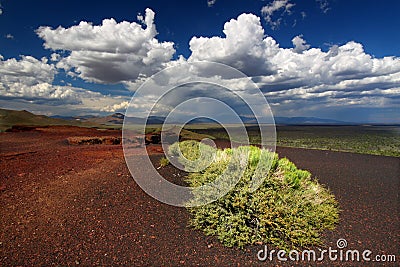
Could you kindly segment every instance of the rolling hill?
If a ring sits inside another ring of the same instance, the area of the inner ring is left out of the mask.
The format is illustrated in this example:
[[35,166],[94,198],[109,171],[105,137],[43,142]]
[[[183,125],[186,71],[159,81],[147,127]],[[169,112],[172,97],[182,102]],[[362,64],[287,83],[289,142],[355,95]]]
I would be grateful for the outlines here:
[[25,110],[19,111],[16,110],[0,109],[0,131],[4,131],[10,128],[15,125],[26,126],[38,126],[61,125],[84,126],[90,126],[78,121],[59,119],[61,118],[52,118],[42,115],[36,115],[32,113]]

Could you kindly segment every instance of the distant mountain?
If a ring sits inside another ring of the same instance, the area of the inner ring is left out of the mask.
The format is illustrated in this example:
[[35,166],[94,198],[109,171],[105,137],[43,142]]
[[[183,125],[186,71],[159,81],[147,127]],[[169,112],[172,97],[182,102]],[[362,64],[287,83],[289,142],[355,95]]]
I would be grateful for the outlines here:
[[[317,117],[275,117],[275,124],[294,125],[351,125],[355,123],[344,122],[338,120],[315,118]],[[217,124],[217,122],[211,119],[201,117],[192,120],[187,124]],[[165,117],[150,116],[146,124],[161,124],[165,121]],[[258,121],[254,118],[241,117],[242,121],[246,124],[254,124]],[[127,121],[134,123],[144,123],[144,119],[131,117],[126,117]]]
[[[0,131],[9,128],[13,125],[29,125],[33,126],[54,125],[71,125],[80,126],[101,127],[106,126],[107,129],[110,126],[114,128],[118,128],[122,127],[124,120],[129,123],[134,124],[141,124],[156,125],[163,124],[166,118],[162,116],[149,116],[146,123],[145,118],[133,117],[127,117],[121,113],[116,113],[105,116],[96,116],[92,115],[80,116],[60,116],[58,115],[50,117],[42,115],[36,115],[25,110],[19,111],[14,110],[0,109]],[[276,125],[356,125],[357,123],[346,122],[337,120],[319,118],[315,117],[274,117]],[[214,120],[202,117],[191,120],[188,124],[217,124]],[[257,121],[253,118],[242,117],[243,122],[246,124],[255,124]]]
[[36,115],[32,113],[25,110],[19,111],[16,110],[0,109],[0,131],[4,131],[10,128],[15,125],[28,126],[36,126],[59,125],[67,125],[82,126],[82,124],[78,122],[70,121],[58,118],[52,118],[42,115]]
[[120,113],[116,113],[111,115],[102,117],[94,117],[86,118],[80,117],[79,120],[83,121],[88,122],[106,125],[112,124],[115,125],[122,125],[124,120],[124,114]]
[[55,116],[50,116],[50,118],[58,119],[67,120],[76,120],[76,117],[70,116],[65,116],[57,115],[53,115]]
[[51,116],[50,117],[50,118],[54,118],[66,120],[81,121],[93,118],[97,118],[99,116],[92,115],[76,116],[67,116],[57,115],[53,115]]
[[[125,119],[126,122],[133,124],[142,124],[146,123],[145,118],[133,117],[125,117],[125,115],[121,113],[115,113],[110,115],[104,116],[93,116],[93,115],[73,117],[53,116],[55,118],[78,121],[87,122],[104,125],[122,125]],[[283,125],[353,125],[356,123],[351,123],[337,120],[318,118],[316,117],[275,117],[275,123]],[[159,124],[163,124],[166,118],[162,116],[149,116],[147,120],[147,124],[152,125]],[[202,117],[191,120],[188,124],[217,124],[214,120]],[[242,121],[246,124],[253,124],[257,123],[256,118],[241,117]]]
[[157,116],[149,116],[147,120],[147,124],[163,124],[166,119],[165,117]]
[[[337,120],[328,119],[324,119],[313,117],[275,117],[274,119],[276,124],[295,125],[341,125],[354,124]],[[200,118],[192,120],[188,123],[191,124],[209,124],[216,123],[215,121],[210,119],[204,118]],[[256,118],[241,117],[243,123],[248,124],[256,124],[257,122]]]
[[275,117],[275,123],[277,124],[292,125],[346,125],[355,124],[353,123],[345,122],[337,120],[328,119],[324,119],[313,117]]
[[[134,117],[125,117],[125,115],[121,113],[115,113],[110,115],[104,116],[96,116],[92,115],[80,116],[61,116],[57,115],[51,117],[53,118],[62,119],[72,121],[77,121],[96,124],[105,125],[117,125],[121,126],[125,120],[130,123],[135,124],[143,124],[146,122],[144,118]],[[147,124],[163,124],[165,120],[165,117],[157,116],[149,116],[148,121],[147,119]]]
[[188,124],[217,124],[217,122],[211,119],[203,117],[199,118],[197,118],[190,121]]
[[[135,124],[142,124],[142,125],[146,123],[146,119],[145,118],[133,117],[129,117],[125,116],[125,121],[126,123]],[[163,124],[165,120],[165,117],[153,116],[149,116],[148,121],[147,119],[147,124]]]

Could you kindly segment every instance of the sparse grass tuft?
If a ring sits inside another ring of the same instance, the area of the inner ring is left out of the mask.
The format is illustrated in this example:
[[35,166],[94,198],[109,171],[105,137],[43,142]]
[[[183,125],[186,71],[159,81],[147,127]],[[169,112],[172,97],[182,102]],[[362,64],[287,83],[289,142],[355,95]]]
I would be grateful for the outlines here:
[[160,167],[164,167],[170,164],[169,160],[165,157],[162,157],[159,162],[160,163]]

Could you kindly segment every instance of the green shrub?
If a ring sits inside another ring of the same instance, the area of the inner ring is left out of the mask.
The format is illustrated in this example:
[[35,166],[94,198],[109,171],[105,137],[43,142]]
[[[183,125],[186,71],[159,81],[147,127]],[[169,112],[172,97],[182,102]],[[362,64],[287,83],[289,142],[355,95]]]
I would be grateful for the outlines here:
[[[185,162],[192,169],[199,166],[208,166],[203,171],[190,173],[185,179],[191,187],[195,188],[213,181],[227,170],[235,172],[236,170],[234,166],[240,164],[240,159],[233,158],[234,152],[248,153],[248,162],[243,174],[237,184],[224,196],[209,204],[197,207],[188,208],[192,216],[190,223],[194,228],[203,230],[207,235],[215,235],[225,245],[229,247],[236,246],[242,247],[260,242],[270,244],[286,250],[320,244],[320,233],[326,229],[333,229],[338,221],[338,204],[332,194],[327,189],[311,178],[311,174],[306,171],[297,169],[295,165],[286,158],[279,159],[277,154],[252,146],[230,149],[218,150],[196,141],[185,141],[171,146],[169,151],[170,155],[181,157],[177,159],[186,167]],[[249,185],[253,178],[258,175],[262,175],[265,179],[259,188],[253,193]],[[196,201],[204,197],[194,189],[192,201]],[[178,148],[183,153],[179,156]],[[188,160],[195,160],[188,164]]]
[[166,157],[162,157],[159,162],[160,163],[160,167],[165,167],[165,166],[169,165],[170,162],[169,161]]
[[194,141],[182,141],[184,142],[176,143],[172,144],[169,148],[169,152],[170,156],[178,158],[178,162],[184,166],[186,172],[194,172],[202,170],[209,166],[213,161],[216,153],[216,149],[200,142]]

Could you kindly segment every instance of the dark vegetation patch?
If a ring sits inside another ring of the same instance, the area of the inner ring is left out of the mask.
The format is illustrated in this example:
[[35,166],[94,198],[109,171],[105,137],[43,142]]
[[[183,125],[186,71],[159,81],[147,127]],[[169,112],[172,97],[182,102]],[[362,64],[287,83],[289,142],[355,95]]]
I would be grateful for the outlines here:
[[94,145],[98,144],[111,145],[117,145],[121,144],[122,139],[121,137],[107,136],[102,137],[100,136],[89,136],[91,137],[83,136],[77,136],[75,137],[68,137],[67,140],[70,145]]
[[[277,125],[277,146],[328,150],[368,154],[400,157],[400,126],[345,126],[281,126]],[[230,139],[223,128],[214,127],[205,129],[192,129],[190,130],[203,134],[207,134],[219,139]],[[251,144],[258,144],[261,142],[260,133],[260,128],[256,126],[247,126],[247,130]]]

